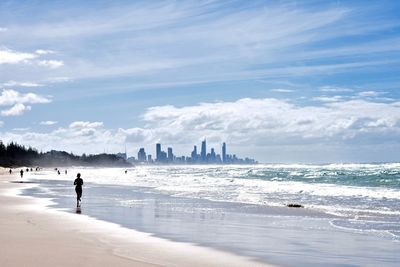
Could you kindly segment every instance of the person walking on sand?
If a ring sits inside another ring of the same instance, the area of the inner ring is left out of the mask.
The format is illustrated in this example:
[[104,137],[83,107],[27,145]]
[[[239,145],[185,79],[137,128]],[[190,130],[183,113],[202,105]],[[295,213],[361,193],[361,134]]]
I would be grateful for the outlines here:
[[78,172],[77,177],[74,182],[75,187],[75,191],[77,195],[77,207],[80,207],[81,198],[82,194],[82,191],[83,179],[79,178],[81,177],[81,174],[79,173]]
[[21,178],[23,178],[23,174],[24,172],[21,168],[20,173]]
[[11,176],[12,172],[12,169],[9,169],[9,173]]

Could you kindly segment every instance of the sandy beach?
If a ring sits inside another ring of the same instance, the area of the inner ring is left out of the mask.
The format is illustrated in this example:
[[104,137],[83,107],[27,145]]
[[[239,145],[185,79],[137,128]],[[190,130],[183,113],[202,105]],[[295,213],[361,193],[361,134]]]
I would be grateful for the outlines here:
[[127,229],[111,223],[96,220],[83,215],[66,213],[45,207],[49,200],[43,200],[30,197],[17,196],[18,190],[29,187],[29,183],[20,183],[18,174],[8,175],[4,173],[4,168],[0,177],[0,200],[1,204],[0,231],[0,257],[2,266],[124,266],[272,266],[253,261],[250,259],[225,252],[189,244],[170,241],[154,237],[149,234]]

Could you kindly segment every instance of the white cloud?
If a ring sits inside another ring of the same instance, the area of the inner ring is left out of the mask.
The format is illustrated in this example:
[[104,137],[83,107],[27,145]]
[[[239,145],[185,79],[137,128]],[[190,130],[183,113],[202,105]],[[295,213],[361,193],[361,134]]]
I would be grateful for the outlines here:
[[39,49],[35,51],[35,53],[40,55],[53,54],[56,52],[52,50],[47,50]]
[[[144,126],[125,129],[107,129],[102,122],[78,121],[70,123],[68,127],[61,127],[48,133],[41,133],[31,132],[18,135],[10,133],[3,133],[5,141],[13,140],[43,149],[62,149],[79,153],[100,153],[104,150],[116,152],[121,150],[126,143],[131,148],[148,147],[153,148],[156,142],[173,146],[177,153],[189,154],[193,144],[198,145],[203,138],[207,138],[209,147],[218,147],[224,140],[230,146],[245,152],[241,155],[257,156],[251,153],[251,149],[262,151],[257,158],[264,157],[275,147],[281,148],[288,153],[301,150],[304,156],[308,153],[326,153],[327,147],[334,148],[336,152],[350,147],[371,146],[384,148],[390,144],[394,147],[399,144],[400,126],[400,102],[380,103],[360,99],[356,100],[343,100],[339,102],[325,102],[321,105],[297,105],[289,101],[270,98],[262,99],[243,98],[233,102],[202,103],[194,106],[177,107],[169,105],[149,108],[143,115]],[[321,160],[321,156],[315,156],[316,160]]]
[[353,90],[349,88],[340,87],[332,86],[322,86],[321,88],[320,86],[320,91],[325,92],[353,92]]
[[29,53],[27,53],[19,52],[3,48],[0,48],[0,64],[15,64],[23,62],[26,62],[37,57],[37,55]]
[[59,60],[40,60],[39,62],[38,60],[38,65],[41,66],[50,67],[48,68],[54,69],[62,67],[64,64],[64,62]]
[[11,108],[1,111],[0,114],[3,116],[17,116],[21,115],[27,111],[31,111],[31,106],[25,104],[42,104],[52,102],[48,97],[41,96],[33,93],[22,94],[14,90],[4,89],[0,96],[0,106],[12,106]]
[[312,99],[316,101],[325,102],[336,102],[341,100],[344,98],[341,96],[320,96],[318,97],[313,97]]
[[53,125],[59,123],[56,121],[42,121],[41,120],[40,125]]
[[[185,82],[218,80],[247,79],[249,74],[245,70],[251,69],[254,64],[267,64],[280,62],[285,51],[317,40],[319,35],[314,32],[328,27],[346,17],[351,12],[347,8],[335,7],[309,10],[287,5],[255,5],[245,9],[236,8],[227,13],[225,4],[209,3],[200,5],[191,3],[156,3],[118,5],[111,9],[88,13],[83,10],[77,14],[66,13],[65,17],[51,23],[39,22],[29,25],[19,25],[12,30],[17,33],[26,33],[26,39],[53,41],[57,50],[62,50],[59,39],[67,38],[69,51],[71,51],[70,64],[64,68],[75,79],[83,78],[116,77],[124,75],[134,75],[141,76],[148,73],[166,73],[167,77],[159,76],[160,82],[165,84],[177,81],[175,77],[185,77]],[[61,61],[42,60],[37,64],[55,68],[62,67]],[[92,50],[94,41],[103,49]],[[164,72],[164,71],[179,71],[178,75]],[[108,17],[107,24],[103,21],[104,15]],[[183,67],[186,73],[181,76]],[[41,48],[37,51],[48,51]],[[71,55],[82,55],[78,58]],[[264,77],[256,74],[255,77]]]
[[258,144],[271,144],[294,143],[300,144],[306,141],[317,142],[324,140],[328,142],[348,140],[367,135],[373,136],[388,133],[400,132],[400,108],[399,103],[378,103],[356,100],[327,103],[321,106],[297,106],[287,101],[274,99],[241,99],[235,102],[205,103],[195,106],[178,108],[173,106],[163,106],[150,108],[143,116],[146,125],[145,129],[150,129],[154,132],[153,136],[167,143],[191,143],[204,136],[220,141],[225,140],[239,144],[253,145]]
[[68,82],[73,81],[73,79],[69,77],[50,77],[52,78],[48,78],[44,81],[46,82],[51,83],[57,83]]
[[12,107],[10,109],[4,110],[1,111],[1,115],[4,116],[18,116],[23,114],[24,112],[29,111],[31,110],[31,106],[25,106],[25,105],[21,103],[17,103],[19,104],[16,104]]
[[13,140],[25,144],[29,144],[44,150],[57,149],[61,149],[69,151],[73,151],[76,153],[99,153],[103,152],[104,148],[113,147],[117,144],[122,144],[123,139],[118,136],[118,134],[113,134],[111,130],[103,128],[103,122],[76,121],[71,123],[67,128],[60,127],[47,133],[29,132],[21,134],[7,133],[4,140]]
[[34,82],[24,82],[14,81],[12,80],[2,84],[4,85],[2,86],[11,87],[17,86],[22,87],[39,87],[44,85]]
[[8,89],[3,89],[3,90],[0,96],[0,106],[7,106],[18,104],[37,104],[50,103],[51,101],[48,97],[42,96],[32,93],[22,94],[14,90]]
[[[371,43],[367,41],[345,43],[342,47],[315,46],[315,42],[324,44],[335,38],[382,31],[397,27],[396,23],[388,21],[377,22],[375,17],[368,16],[369,19],[359,19],[360,13],[368,13],[368,7],[359,11],[351,5],[342,5],[311,8],[307,5],[268,4],[263,2],[246,6],[230,6],[230,12],[226,12],[226,3],[210,2],[199,4],[194,2],[180,3],[139,3],[117,4],[108,9],[99,8],[95,10],[77,9],[69,9],[55,21],[51,11],[39,21],[34,21],[30,24],[20,23],[13,25],[12,35],[7,35],[7,41],[12,43],[13,37],[22,36],[30,43],[46,42],[50,48],[62,52],[62,60],[43,60],[42,56],[50,55],[54,50],[38,49],[33,53],[41,59],[34,64],[50,67],[49,71],[42,70],[17,70],[26,76],[30,74],[32,78],[41,75],[41,80],[45,80],[52,68],[59,68],[68,62],[57,75],[68,75],[74,79],[97,78],[126,76],[138,78],[140,88],[161,84],[173,86],[178,83],[202,83],[216,81],[221,81],[287,77],[331,74],[337,72],[357,71],[368,66],[398,64],[398,62],[378,61],[376,57],[369,57],[369,52],[398,51],[400,39],[382,37],[382,42]],[[338,60],[330,60],[338,55],[351,55],[339,64],[333,64]],[[315,59],[326,64],[319,66],[313,60]],[[350,57],[358,50],[357,58]],[[104,17],[108,18],[105,24]]]
[[12,130],[14,131],[25,132],[30,130],[30,128],[13,128]]
[[8,29],[4,27],[0,27],[0,32],[6,32]]
[[122,129],[120,128],[117,135],[122,137],[126,142],[131,143],[135,143],[140,144],[140,143],[144,144],[148,144],[155,141],[153,140],[158,137],[154,135],[157,133],[151,129],[135,128],[126,129]]
[[377,97],[385,93],[385,92],[369,91],[362,91],[364,92],[360,92],[359,91],[358,96],[363,97]]
[[281,89],[277,88],[279,89],[272,89],[269,91],[274,92],[285,93],[289,93],[294,92],[294,90],[288,89]]
[[98,128],[103,126],[103,122],[97,122],[79,121],[74,121],[76,122],[72,122],[69,126],[69,128],[73,129],[77,129],[94,128]]

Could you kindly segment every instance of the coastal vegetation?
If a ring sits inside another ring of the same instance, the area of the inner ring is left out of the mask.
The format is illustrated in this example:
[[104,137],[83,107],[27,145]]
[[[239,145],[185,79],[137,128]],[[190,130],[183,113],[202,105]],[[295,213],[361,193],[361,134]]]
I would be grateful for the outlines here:
[[33,166],[49,167],[54,166],[105,166],[109,167],[126,166],[132,165],[124,159],[117,156],[118,155],[102,153],[103,154],[88,155],[84,154],[80,156],[63,151],[52,150],[47,152],[40,152],[36,149],[31,147],[26,147],[22,145],[12,142],[6,145],[0,141],[0,166],[6,167]]

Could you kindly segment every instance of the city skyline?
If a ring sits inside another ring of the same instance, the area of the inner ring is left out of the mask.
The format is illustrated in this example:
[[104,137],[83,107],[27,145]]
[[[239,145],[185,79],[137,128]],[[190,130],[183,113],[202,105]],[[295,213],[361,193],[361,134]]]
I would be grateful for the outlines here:
[[135,163],[162,164],[257,164],[258,162],[252,158],[246,157],[243,159],[239,157],[235,154],[227,154],[226,142],[223,142],[221,146],[221,154],[217,154],[214,147],[210,147],[210,153],[207,152],[207,143],[205,138],[201,143],[201,152],[199,155],[197,152],[197,145],[194,145],[193,149],[190,154],[190,156],[178,156],[173,153],[173,147],[167,147],[167,152],[163,151],[161,142],[156,144],[155,154],[155,158],[153,159],[151,154],[146,153],[145,148],[141,147],[137,153],[137,157],[133,156],[128,157],[127,153],[118,153],[117,155],[126,159],[131,162]]

